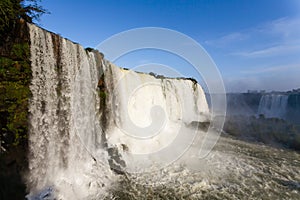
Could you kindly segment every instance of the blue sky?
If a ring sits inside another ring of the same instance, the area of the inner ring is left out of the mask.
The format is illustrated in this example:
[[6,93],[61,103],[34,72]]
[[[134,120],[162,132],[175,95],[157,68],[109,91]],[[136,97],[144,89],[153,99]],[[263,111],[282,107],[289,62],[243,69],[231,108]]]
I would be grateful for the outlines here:
[[[44,15],[38,23],[43,27],[81,44],[85,47],[95,47],[103,41],[113,35],[130,29],[144,27],[161,27],[175,30],[187,35],[195,40],[205,48],[215,62],[223,77],[227,91],[244,91],[248,89],[287,90],[294,88],[300,88],[300,1],[296,0],[178,0],[169,1],[139,0],[123,1],[104,0],[98,1],[84,0],[42,0],[42,6],[50,11],[51,15]],[[116,61],[117,65],[129,68],[150,63],[158,63],[171,66],[184,76],[194,77],[201,79],[191,68],[187,63],[165,52],[146,50],[142,52],[133,52]]]

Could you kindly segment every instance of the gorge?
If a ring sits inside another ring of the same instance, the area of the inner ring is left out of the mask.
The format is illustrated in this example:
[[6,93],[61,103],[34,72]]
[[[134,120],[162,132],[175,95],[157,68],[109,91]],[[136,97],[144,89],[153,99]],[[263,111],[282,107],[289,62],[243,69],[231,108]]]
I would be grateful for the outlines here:
[[[58,199],[70,199],[105,198],[109,196],[110,187],[119,174],[124,170],[130,171],[136,168],[156,167],[152,165],[162,159],[154,154],[163,149],[176,139],[177,131],[193,122],[209,123],[209,112],[204,93],[200,85],[189,80],[179,79],[157,78],[153,76],[122,69],[115,66],[104,59],[102,54],[95,50],[88,51],[79,45],[44,30],[34,25],[29,24],[32,78],[30,89],[32,95],[29,105],[30,122],[29,139],[29,173],[27,179],[27,184],[31,192],[30,198],[45,188],[52,188]],[[173,156],[166,154],[166,159]],[[184,128],[186,133],[188,128]]]
[[[23,154],[28,158],[27,163],[21,163],[25,169],[22,173],[28,200],[57,199],[63,200],[74,199],[230,199],[284,198],[298,199],[300,188],[300,156],[298,152],[235,140],[229,137],[221,137],[213,150],[205,158],[199,159],[197,154],[202,140],[211,124],[211,114],[203,89],[193,79],[179,78],[169,78],[136,72],[118,67],[104,59],[104,55],[96,50],[83,48],[82,46],[32,24],[26,24],[28,49],[30,53],[21,59],[30,59],[28,85],[23,84],[31,93],[21,100],[29,103],[20,107],[28,110],[25,120],[28,118],[28,136],[20,139],[28,141],[28,150],[22,147]],[[299,113],[299,94],[295,92],[287,94],[228,94],[228,116],[249,116],[263,124],[270,118],[279,117],[294,123]],[[6,193],[1,191],[1,199],[16,199],[13,192]],[[18,105],[14,115],[22,116]],[[247,130],[242,126],[238,133],[243,135]],[[14,161],[5,163],[9,168],[14,165]],[[298,135],[287,135],[296,141]],[[282,119],[273,122],[280,125]],[[8,176],[4,184],[9,182],[10,177]],[[3,146],[9,151],[11,146]],[[264,119],[259,119],[260,115],[264,115]],[[283,128],[284,133],[290,131]],[[14,70],[19,65],[13,65]]]

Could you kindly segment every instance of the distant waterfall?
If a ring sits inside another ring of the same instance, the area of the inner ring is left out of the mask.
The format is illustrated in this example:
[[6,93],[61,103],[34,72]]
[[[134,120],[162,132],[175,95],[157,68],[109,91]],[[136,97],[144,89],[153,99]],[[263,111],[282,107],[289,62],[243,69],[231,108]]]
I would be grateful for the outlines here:
[[[27,176],[27,185],[33,197],[43,191],[48,192],[54,190],[55,198],[64,200],[75,199],[102,199],[111,197],[110,190],[120,177],[117,173],[120,166],[140,167],[132,155],[144,155],[154,153],[169,145],[176,137],[178,142],[173,144],[180,154],[186,149],[181,145],[185,139],[190,146],[189,138],[193,139],[186,127],[193,122],[209,122],[209,110],[204,93],[200,85],[189,80],[181,79],[159,78],[146,74],[120,69],[102,58],[99,52],[89,52],[79,45],[52,33],[46,31],[34,25],[30,25],[32,80],[30,88],[32,95],[29,108],[30,117],[29,146],[29,172]],[[163,158],[159,155],[156,160],[146,159],[148,163],[169,159],[170,155],[178,152],[172,151]],[[178,131],[185,132],[184,139],[177,137]],[[140,163],[146,163],[142,159]]]
[[262,114],[267,118],[277,118],[284,119],[287,109],[288,99],[288,95],[274,94],[268,94],[262,96],[260,101],[258,111],[258,115]]

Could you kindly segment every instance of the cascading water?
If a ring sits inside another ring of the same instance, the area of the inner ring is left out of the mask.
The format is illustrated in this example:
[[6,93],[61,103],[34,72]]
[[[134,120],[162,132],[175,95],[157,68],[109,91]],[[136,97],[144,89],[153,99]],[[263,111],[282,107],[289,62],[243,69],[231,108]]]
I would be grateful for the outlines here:
[[[192,127],[206,124],[209,118],[209,111],[202,88],[191,80],[163,78],[121,69],[104,60],[97,51],[87,52],[82,47],[56,35],[29,24],[31,47],[32,80],[30,88],[32,94],[29,107],[30,118],[29,145],[29,170],[26,176],[29,193],[26,199],[33,200],[56,199],[60,200],[125,199],[274,199],[299,199],[300,178],[300,155],[294,152],[262,146],[222,137],[208,156],[199,160],[197,153],[201,145],[192,139],[197,134]],[[264,114],[268,117],[283,117],[287,102],[287,95],[265,95],[260,102],[259,114]],[[298,96],[293,95],[288,106],[297,111],[299,103]],[[129,173],[142,171],[153,166],[164,169],[143,173]],[[184,151],[184,156],[172,163]],[[201,136],[207,132],[199,131]],[[185,151],[189,144],[191,148]]]
[[[29,149],[30,147],[29,164],[28,186],[33,194],[47,187],[55,188],[58,199],[87,199],[91,196],[100,198],[106,196],[110,183],[114,178],[107,161],[107,155],[101,146],[101,137],[102,132],[99,119],[99,98],[96,90],[99,77],[99,68],[102,66],[97,66],[96,56],[92,52],[88,53],[80,46],[58,36],[43,30],[33,25],[29,25],[30,30],[31,46],[32,80],[30,88],[32,95],[29,108],[30,118]],[[93,155],[102,155],[95,158]]]
[[[195,135],[188,126],[194,122],[205,123],[209,122],[209,111],[205,96],[201,86],[189,80],[179,79],[159,78],[149,75],[121,69],[102,59],[99,52],[86,52],[81,46],[35,26],[29,24],[31,47],[32,80],[30,88],[32,95],[29,108],[30,118],[29,146],[30,150],[29,161],[29,172],[27,178],[27,184],[30,191],[29,199],[33,199],[37,195],[54,195],[58,199],[100,199],[112,197],[110,191],[113,186],[120,178],[119,172],[123,170],[133,170],[137,168],[151,167],[155,163],[161,160],[170,162],[182,153],[189,146]],[[172,147],[167,151],[163,151],[168,146]]]
[[[109,110],[111,110],[111,123],[107,132],[107,138],[108,144],[112,144],[118,151],[126,161],[127,170],[143,171],[148,167],[152,167],[153,163],[166,162],[170,162],[177,156],[172,145],[176,145],[177,153],[182,153],[190,143],[197,132],[188,128],[188,125],[194,122],[209,122],[209,111],[204,92],[200,85],[188,80],[181,79],[159,78],[146,74],[134,72],[129,70],[121,69],[109,63],[105,76],[109,94],[112,98],[108,104]],[[171,152],[164,151],[169,147]]]
[[278,118],[283,119],[287,116],[285,116],[287,107],[288,99],[288,95],[274,94],[268,94],[262,96],[260,101],[258,111],[258,115],[262,114],[267,118]]

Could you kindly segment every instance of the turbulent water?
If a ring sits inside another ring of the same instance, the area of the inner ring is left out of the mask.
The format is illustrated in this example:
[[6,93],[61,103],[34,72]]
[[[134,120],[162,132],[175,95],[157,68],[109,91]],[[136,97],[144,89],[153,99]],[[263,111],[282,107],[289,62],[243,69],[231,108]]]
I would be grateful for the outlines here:
[[[189,80],[178,79],[158,79],[153,76],[121,69],[102,59],[102,55],[98,51],[88,52],[80,46],[58,36],[41,29],[33,25],[29,25],[30,29],[31,45],[32,83],[30,87],[32,94],[29,111],[30,115],[30,123],[29,144],[30,148],[29,163],[28,186],[33,195],[48,188],[60,199],[90,199],[110,197],[109,191],[116,181],[124,171],[143,171],[147,168],[157,168],[164,155],[163,163],[167,165],[179,156],[188,146],[196,134],[187,127],[196,122],[209,122],[209,112],[203,90],[199,85]],[[177,151],[173,151],[175,145],[181,144]],[[167,146],[173,146],[170,150],[165,150]],[[182,133],[186,135],[183,142]]]
[[210,155],[200,162],[195,161],[196,158],[188,156],[188,162],[196,162],[193,169],[187,168],[181,164],[171,166],[155,173],[148,173],[136,175],[132,175],[129,180],[127,179],[121,182],[118,190],[125,199],[228,199],[243,199],[247,200],[252,199],[254,200],[259,199],[300,199],[300,154],[296,152],[273,148],[263,145],[253,144],[231,139],[232,138],[221,137],[219,141]]
[[189,146],[196,132],[188,127],[198,122],[209,122],[209,112],[204,93],[201,87],[189,80],[175,79],[158,79],[147,74],[139,73],[121,69],[113,65],[110,65],[109,72],[105,75],[108,88],[108,93],[113,97],[108,103],[108,108],[111,112],[109,127],[107,131],[107,137],[108,145],[113,145],[122,156],[126,163],[126,171],[141,172],[153,167],[155,162],[157,166],[166,165],[178,157]]
[[[29,25],[30,29],[31,45],[32,81],[30,88],[32,93],[29,110],[30,114],[30,121],[29,146],[30,150],[29,161],[29,165],[28,186],[32,194],[49,187],[54,188],[58,199],[80,199],[92,197],[102,197],[107,195],[106,192],[114,178],[114,174],[110,170],[107,157],[107,153],[101,147],[101,140],[102,128],[98,119],[100,114],[99,111],[100,101],[96,91],[98,80],[100,79],[99,62],[97,66],[96,58],[94,53],[87,53],[82,47],[67,40],[50,33],[33,25]],[[97,161],[92,155],[103,155],[97,157]]]
[[210,116],[208,107],[202,87],[190,80],[180,79],[160,78],[119,68],[103,59],[102,55],[96,51],[88,52],[79,45],[30,24],[32,79],[30,89],[33,95],[30,101],[29,170],[27,175],[28,199],[59,199],[63,200],[76,199],[232,199],[298,199],[300,190],[300,156],[296,153],[241,142],[226,138],[222,138],[212,152],[206,158],[198,159],[197,155],[202,140],[205,136]]
[[270,118],[279,118],[283,119],[287,116],[285,116],[287,110],[288,96],[289,95],[273,94],[268,94],[262,96],[260,101],[258,110],[258,114],[263,114],[265,117]]

